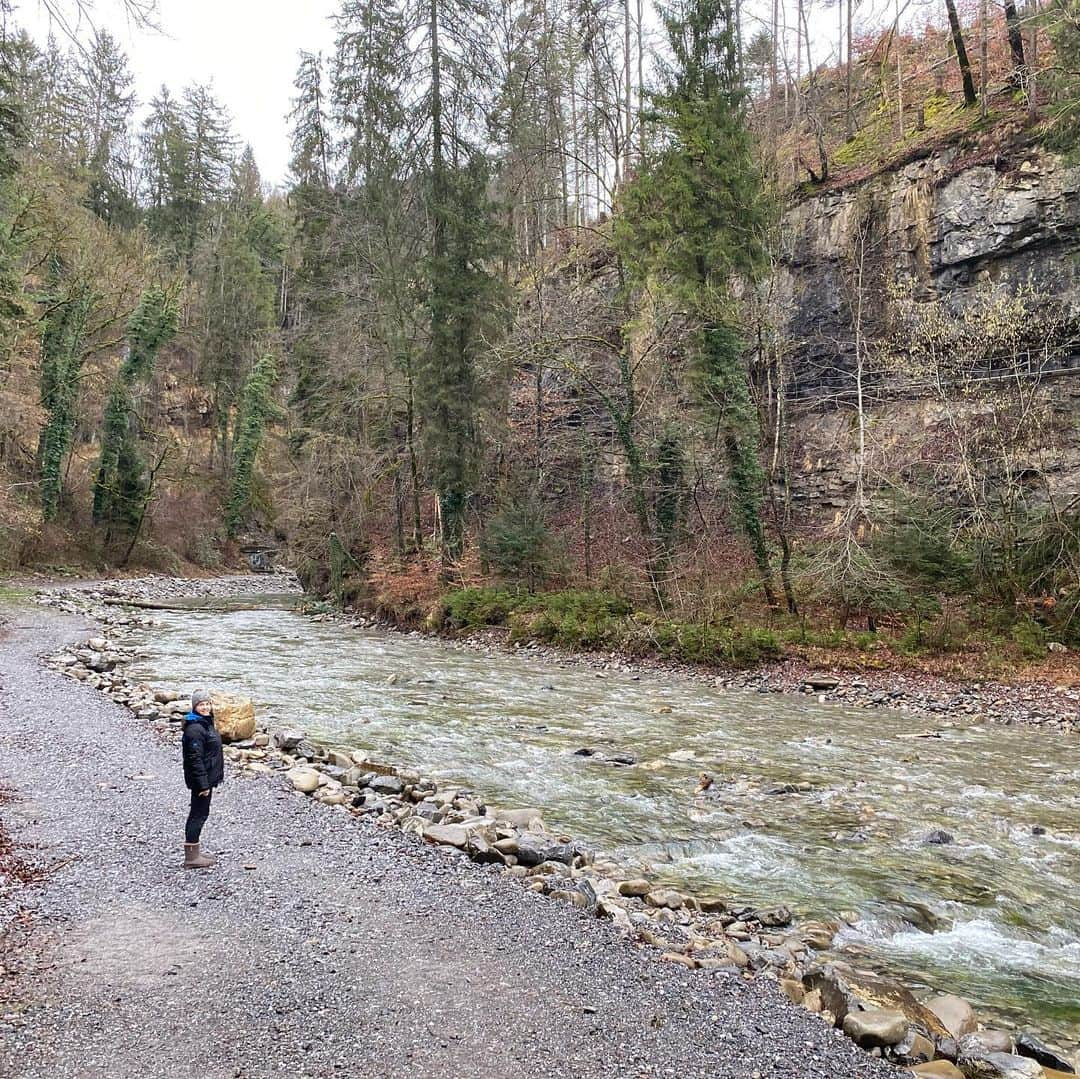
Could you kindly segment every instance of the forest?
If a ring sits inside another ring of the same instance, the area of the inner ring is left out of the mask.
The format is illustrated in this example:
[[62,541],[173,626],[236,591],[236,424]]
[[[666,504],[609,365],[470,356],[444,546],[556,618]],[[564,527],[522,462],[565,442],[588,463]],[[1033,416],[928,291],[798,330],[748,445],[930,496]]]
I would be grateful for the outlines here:
[[[404,624],[451,630],[503,625],[513,638],[741,665],[807,648],[856,652],[866,662],[1051,663],[1080,641],[1080,501],[1075,390],[1080,322],[1076,287],[1051,275],[977,276],[946,288],[927,268],[898,272],[875,185],[931,159],[1018,176],[1042,168],[1059,177],[1066,213],[1046,242],[1075,262],[1080,246],[1074,159],[1080,135],[1080,4],[1073,0],[946,2],[873,16],[853,1],[796,0],[753,10],[735,0],[513,0],[341,0],[332,54],[298,56],[288,185],[269,185],[211,86],[163,86],[151,101],[137,101],[128,56],[106,30],[33,40],[4,0],[0,67],[0,566],[13,570],[209,572],[242,565],[245,552],[273,548],[313,592]],[[778,284],[795,263],[791,221],[842,203],[848,227],[812,334],[782,315]],[[805,493],[813,423],[844,456],[842,493],[823,501]],[[884,448],[913,399],[933,411],[914,453]]]

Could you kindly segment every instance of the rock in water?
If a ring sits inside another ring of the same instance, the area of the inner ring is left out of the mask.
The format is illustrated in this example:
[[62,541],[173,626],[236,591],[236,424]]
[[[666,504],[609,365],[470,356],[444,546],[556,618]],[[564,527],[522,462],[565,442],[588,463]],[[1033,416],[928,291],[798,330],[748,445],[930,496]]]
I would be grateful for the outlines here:
[[937,1016],[952,1037],[958,1039],[977,1030],[977,1021],[971,1005],[964,999],[951,994],[932,997],[926,1003],[926,1007]]
[[1016,1053],[1021,1056],[1030,1058],[1047,1068],[1070,1074],[1075,1074],[1075,1068],[1064,1056],[1032,1035],[1026,1033],[1022,1033],[1017,1036],[1015,1044]]
[[256,726],[255,714],[253,702],[247,698],[214,693],[212,696],[215,725],[224,741],[228,742],[239,741],[251,738],[255,734]]
[[958,1067],[966,1079],[1044,1079],[1045,1073],[1041,1065],[1029,1058],[998,1052],[967,1056],[961,1055],[958,1061]]
[[494,810],[493,812],[496,820],[502,823],[506,823],[517,828],[528,828],[535,822],[542,822],[542,811],[536,808],[523,808],[508,810]]
[[882,1048],[895,1045],[903,1041],[908,1032],[908,1022],[904,1015],[898,1012],[879,1010],[869,1011],[850,1011],[845,1018],[843,1024],[844,1033],[864,1049]]
[[933,1062],[916,1065],[910,1069],[915,1074],[919,1076],[933,1077],[933,1079],[964,1079],[963,1073],[953,1064],[944,1060],[933,1061]]

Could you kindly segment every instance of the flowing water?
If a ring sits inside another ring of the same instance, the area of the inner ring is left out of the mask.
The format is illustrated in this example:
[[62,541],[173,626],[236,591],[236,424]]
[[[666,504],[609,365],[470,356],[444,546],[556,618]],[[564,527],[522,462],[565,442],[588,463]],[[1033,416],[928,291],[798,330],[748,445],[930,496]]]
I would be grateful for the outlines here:
[[[1054,1037],[1070,1049],[1080,1043],[1080,738],[1015,727],[967,726],[918,740],[934,722],[897,711],[852,709],[806,697],[716,689],[685,678],[595,672],[517,655],[485,654],[427,639],[346,629],[285,610],[158,613],[132,673],[153,684],[188,691],[197,683],[250,694],[264,716],[300,725],[327,742],[362,747],[384,758],[478,790],[492,805],[542,807],[547,820],[614,858],[698,895],[725,895],[756,904],[787,904],[804,916],[859,915],[837,940],[840,950],[916,985],[957,992],[988,1013]],[[952,834],[952,843],[928,846],[923,839],[935,828]],[[779,784],[809,784],[811,789],[787,794],[765,793]],[[606,764],[600,754],[631,754],[634,766]],[[715,778],[708,793],[694,795],[701,771]],[[593,757],[574,755],[581,748],[597,749]]]

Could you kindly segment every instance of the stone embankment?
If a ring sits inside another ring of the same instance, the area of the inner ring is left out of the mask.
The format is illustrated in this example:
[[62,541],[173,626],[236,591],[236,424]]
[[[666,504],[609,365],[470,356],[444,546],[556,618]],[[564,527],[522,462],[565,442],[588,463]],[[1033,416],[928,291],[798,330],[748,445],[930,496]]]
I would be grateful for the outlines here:
[[[499,869],[527,889],[612,921],[630,942],[653,950],[659,960],[693,970],[772,978],[792,1001],[824,1017],[868,1053],[921,1074],[976,1079],[1051,1079],[1075,1071],[1072,1061],[1029,1034],[982,1029],[968,1003],[951,995],[920,1001],[903,985],[825,956],[839,925],[830,921],[799,921],[788,908],[759,909],[734,900],[700,899],[628,874],[616,863],[600,860],[570,836],[553,833],[544,823],[541,809],[490,807],[477,791],[444,785],[351,748],[318,745],[301,730],[284,727],[260,732],[243,702],[230,701],[223,710],[227,730],[236,737],[226,752],[242,773],[279,778],[297,792],[336,811],[406,832],[452,856]],[[104,603],[125,596],[125,586],[111,585],[103,589],[48,594],[42,602],[90,615],[109,629],[80,647],[64,649],[49,660],[70,676],[108,694],[167,737],[175,738],[189,701],[174,691],[134,683],[123,671],[132,654],[125,644],[124,633],[147,622],[147,616]],[[128,594],[147,598],[154,586],[140,582]],[[820,681],[809,691],[825,690]]]

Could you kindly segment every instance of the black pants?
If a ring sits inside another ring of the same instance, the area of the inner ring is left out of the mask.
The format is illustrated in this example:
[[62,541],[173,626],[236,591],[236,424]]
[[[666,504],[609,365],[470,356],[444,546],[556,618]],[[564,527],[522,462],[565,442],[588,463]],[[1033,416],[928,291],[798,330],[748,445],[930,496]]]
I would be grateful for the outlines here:
[[199,841],[202,829],[210,813],[212,792],[202,796],[194,789],[191,793],[190,811],[187,818],[185,830],[185,843],[195,843]]

